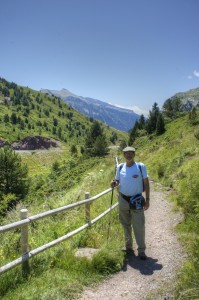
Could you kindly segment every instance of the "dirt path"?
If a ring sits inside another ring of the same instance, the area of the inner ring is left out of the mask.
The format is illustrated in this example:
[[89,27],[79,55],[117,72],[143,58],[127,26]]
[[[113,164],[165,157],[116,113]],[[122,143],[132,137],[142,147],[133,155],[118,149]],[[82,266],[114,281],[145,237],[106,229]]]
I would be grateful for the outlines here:
[[148,257],[147,261],[142,261],[136,256],[127,258],[124,263],[123,269],[118,273],[94,288],[89,288],[85,289],[81,297],[77,298],[80,300],[87,300],[91,299],[100,300],[118,300],[122,299],[129,300],[133,300],[146,299],[147,295],[153,293],[159,289],[163,289],[162,296],[157,296],[153,295],[151,299],[156,299],[160,300],[173,299],[172,292],[166,288],[169,283],[172,287],[172,282],[175,282],[175,277],[178,269],[182,264],[186,256],[183,252],[182,248],[178,241],[174,228],[181,220],[182,216],[172,211],[172,204],[166,201],[167,196],[167,192],[158,191],[154,189],[154,183],[151,181],[151,202],[150,209],[145,213],[146,219],[146,237],[147,249],[146,253]]

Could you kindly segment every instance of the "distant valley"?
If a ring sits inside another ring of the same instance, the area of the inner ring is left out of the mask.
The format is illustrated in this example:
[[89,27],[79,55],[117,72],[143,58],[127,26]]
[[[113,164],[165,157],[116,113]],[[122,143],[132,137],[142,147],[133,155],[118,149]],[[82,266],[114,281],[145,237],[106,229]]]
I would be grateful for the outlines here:
[[[63,101],[81,113],[91,118],[99,120],[114,128],[122,131],[127,132],[133,127],[135,123],[141,116],[132,110],[118,107],[107,103],[102,101],[87,97],[78,96],[66,89],[59,90],[42,89],[41,92],[61,98]],[[179,111],[190,111],[194,107],[199,108],[199,88],[195,88],[197,89],[192,89],[185,92],[176,93],[175,95],[164,101],[163,108],[159,108],[164,110],[164,106],[172,105],[176,110],[176,103],[178,103],[178,107]]]
[[72,93],[66,89],[63,89],[59,91],[56,90],[42,89],[41,92],[56,96],[60,98],[65,102],[83,114],[91,118],[99,120],[116,129],[127,132],[132,128],[137,120],[141,117],[132,110],[116,107],[118,106],[111,105],[105,102],[87,97],[78,96]]

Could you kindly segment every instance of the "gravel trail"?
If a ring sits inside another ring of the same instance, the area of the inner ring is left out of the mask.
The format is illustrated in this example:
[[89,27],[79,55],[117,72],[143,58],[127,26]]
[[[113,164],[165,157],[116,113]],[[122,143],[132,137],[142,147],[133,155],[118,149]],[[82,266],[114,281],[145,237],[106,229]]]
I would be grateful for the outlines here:
[[[147,261],[142,261],[136,256],[127,257],[124,262],[123,269],[118,273],[113,275],[110,279],[106,280],[94,288],[86,288],[78,299],[79,300],[118,300],[122,299],[129,300],[136,300],[145,299],[152,293],[153,295],[151,299],[165,300],[168,299],[174,299],[172,293],[171,287],[175,281],[175,277],[179,268],[181,267],[186,256],[179,242],[176,234],[174,228],[182,219],[182,215],[173,211],[172,208],[172,203],[167,202],[167,192],[154,189],[154,184],[151,180],[150,184],[151,188],[150,199],[151,197],[150,208],[145,212],[146,222],[146,242],[147,248],[146,253],[148,257]],[[161,289],[165,291],[160,294],[155,295],[157,290]],[[136,245],[134,245],[134,249],[136,249]],[[167,290],[168,284],[169,286],[169,290]]]

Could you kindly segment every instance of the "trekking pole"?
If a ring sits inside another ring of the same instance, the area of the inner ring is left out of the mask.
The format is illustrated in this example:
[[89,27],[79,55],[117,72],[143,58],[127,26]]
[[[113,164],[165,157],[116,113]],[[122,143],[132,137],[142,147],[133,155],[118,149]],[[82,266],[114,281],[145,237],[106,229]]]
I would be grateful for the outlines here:
[[[111,221],[111,214],[112,210],[110,210],[110,215],[108,227],[107,241],[108,243],[110,229]],[[112,187],[111,198],[111,202],[110,209],[112,207],[113,199],[113,195],[114,187]]]

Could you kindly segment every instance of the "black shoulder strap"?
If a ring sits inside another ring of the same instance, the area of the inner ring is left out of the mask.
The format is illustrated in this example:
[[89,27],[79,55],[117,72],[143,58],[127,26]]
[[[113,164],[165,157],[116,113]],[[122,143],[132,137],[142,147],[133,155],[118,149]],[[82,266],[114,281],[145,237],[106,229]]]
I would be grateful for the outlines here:
[[141,165],[138,161],[136,164],[138,165],[142,178],[143,182],[143,191],[145,191],[144,184],[143,175]]
[[124,164],[123,162],[119,167],[119,170],[120,172]]
[[140,163],[138,162],[137,164],[141,173],[143,179],[142,169]]

